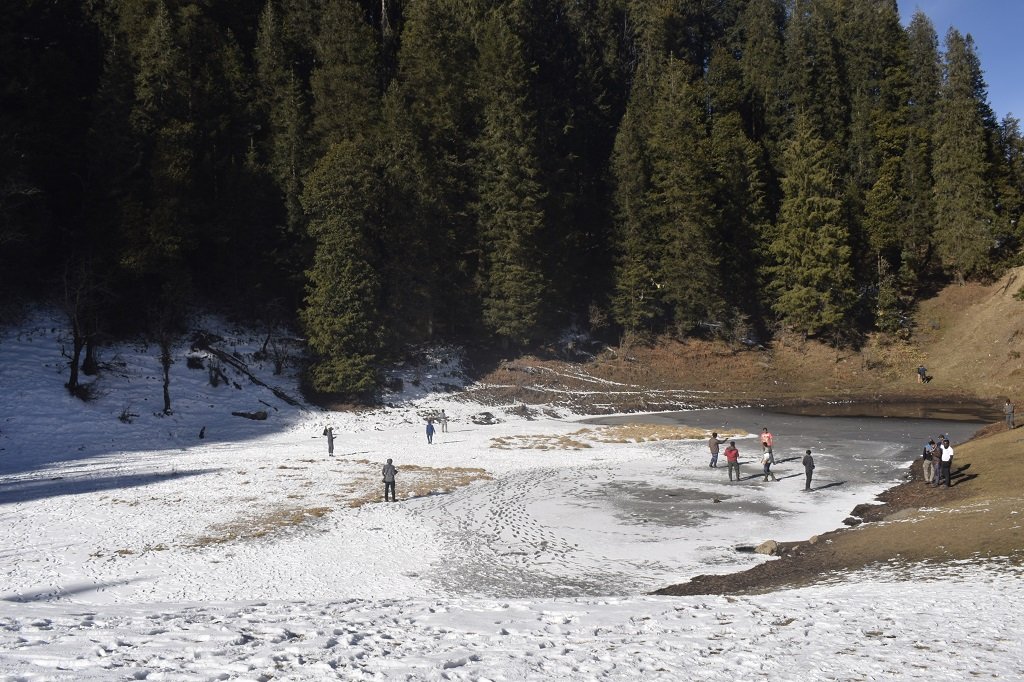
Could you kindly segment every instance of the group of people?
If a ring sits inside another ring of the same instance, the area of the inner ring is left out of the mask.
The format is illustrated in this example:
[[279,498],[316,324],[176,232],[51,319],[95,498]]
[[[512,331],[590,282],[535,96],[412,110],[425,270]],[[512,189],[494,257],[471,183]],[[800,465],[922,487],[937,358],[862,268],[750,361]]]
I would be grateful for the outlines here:
[[942,485],[948,488],[951,484],[951,467],[954,454],[954,450],[947,437],[940,436],[937,443],[935,439],[930,439],[923,449],[923,479],[926,484],[935,487]]
[[442,433],[447,433],[448,419],[444,409],[441,409],[439,413],[434,417],[427,418],[426,431],[426,435],[428,444],[432,444],[434,435],[437,430],[434,424],[435,418],[438,422]]
[[[765,483],[769,480],[779,482],[770,468],[775,462],[773,450],[774,436],[765,426],[758,438],[762,448],[761,464]],[[739,451],[734,440],[728,440],[728,446],[724,452],[728,468],[729,481],[740,481],[740,472]],[[711,458],[709,468],[717,468],[721,445],[725,444],[726,440],[718,438],[718,432],[713,432],[708,442]],[[808,449],[802,459],[805,472],[805,490],[810,490],[811,482],[815,466],[811,450]]]

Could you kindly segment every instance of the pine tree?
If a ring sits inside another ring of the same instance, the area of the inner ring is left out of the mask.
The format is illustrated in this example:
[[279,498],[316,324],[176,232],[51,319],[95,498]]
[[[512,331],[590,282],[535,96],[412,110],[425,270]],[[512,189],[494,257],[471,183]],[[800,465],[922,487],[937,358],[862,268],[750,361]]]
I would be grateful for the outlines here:
[[701,82],[689,83],[692,73],[689,67],[673,59],[663,66],[656,93],[650,138],[651,172],[650,217],[658,227],[661,252],[657,278],[677,333],[684,335],[692,332],[702,324],[721,321],[723,304],[717,271],[719,264],[715,238],[716,218],[712,197],[715,181],[708,153],[707,125],[702,104],[704,97]]
[[714,174],[714,190],[711,201],[715,209],[714,248],[720,254],[719,280],[723,297],[730,310],[723,321],[725,334],[732,338],[747,332],[750,322],[761,319],[764,311],[763,288],[760,274],[765,232],[769,219],[765,178],[768,161],[762,148],[748,137],[742,115],[744,110],[744,86],[742,64],[722,48],[714,52],[706,79],[710,106],[709,162]]
[[837,340],[847,339],[855,333],[850,315],[856,302],[849,236],[844,226],[842,205],[836,172],[831,166],[824,141],[814,135],[812,125],[800,116],[797,121],[795,136],[785,153],[784,200],[770,247],[773,263],[768,269],[774,310],[785,327],[806,335],[825,335]]
[[380,228],[379,190],[382,173],[375,151],[375,142],[363,135],[355,139],[335,142],[309,175],[303,195],[303,205],[310,217],[310,232],[317,245],[312,266],[308,272],[308,293],[301,315],[310,347],[316,356],[311,372],[311,384],[316,391],[364,397],[377,385],[377,368],[383,344],[383,330],[380,318],[379,281],[377,275],[378,257],[375,252],[373,231]]
[[[300,200],[303,175],[310,165],[309,120],[307,85],[299,68],[301,61],[289,48],[289,36],[294,40],[294,23],[276,7],[275,0],[268,0],[260,17],[255,53],[258,94],[257,106],[265,123],[266,166],[282,194],[285,217],[284,229],[290,240],[300,239],[305,231],[305,221]],[[295,268],[297,256],[287,257]]]
[[521,38],[525,6],[520,2],[512,2],[489,11],[483,27],[480,48],[480,75],[483,122],[477,164],[479,196],[478,213],[485,257],[483,319],[485,325],[505,343],[524,345],[537,338],[544,318],[547,284],[541,267],[542,259],[538,249],[538,235],[544,227],[544,189],[541,185],[535,114],[528,106],[531,65],[526,62]]
[[478,332],[480,325],[480,294],[476,282],[481,266],[475,211],[475,180],[472,170],[474,145],[479,136],[480,118],[473,77],[478,54],[473,40],[472,21],[461,0],[418,0],[407,5],[399,59],[399,75],[385,97],[385,115],[390,149],[389,178],[395,189],[391,197],[387,256],[386,299],[394,317],[394,334],[409,341],[428,341],[435,337]]
[[649,211],[651,165],[646,142],[648,138],[647,110],[653,97],[652,89],[641,84],[633,88],[631,101],[618,129],[611,165],[615,183],[616,263],[612,310],[614,320],[628,333],[649,330],[661,315],[661,306],[656,268],[659,257],[657,230]]
[[977,85],[980,76],[972,39],[964,37],[953,28],[947,33],[944,81],[934,133],[934,194],[936,210],[935,240],[942,263],[959,280],[986,275],[992,272],[990,257],[993,248],[994,198],[989,181],[991,168],[987,158],[988,143]]
[[789,127],[788,96],[786,85],[784,34],[786,14],[784,0],[750,0],[739,19],[738,28],[742,38],[740,63],[749,111],[748,118],[751,137],[765,146],[775,167],[781,164],[782,143]]
[[326,0],[322,9],[319,31],[313,48],[316,60],[310,79],[312,98],[312,129],[317,139],[318,155],[323,153],[335,141],[354,138],[359,133],[379,124],[381,115],[379,50],[374,32],[358,2],[351,0]]

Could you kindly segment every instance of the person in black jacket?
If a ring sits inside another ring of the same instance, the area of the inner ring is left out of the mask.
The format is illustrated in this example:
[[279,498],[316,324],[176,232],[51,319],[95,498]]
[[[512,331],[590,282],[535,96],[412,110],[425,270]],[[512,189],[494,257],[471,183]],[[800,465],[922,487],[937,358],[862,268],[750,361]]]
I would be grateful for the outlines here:
[[815,465],[810,449],[808,449],[802,459],[802,463],[804,467],[806,480],[804,490],[807,491],[811,489],[811,482]]
[[382,469],[382,477],[383,475],[385,501],[389,501],[389,489],[390,491],[390,501],[396,501],[395,484],[395,477],[398,472],[397,468],[392,464],[393,460],[389,457]]

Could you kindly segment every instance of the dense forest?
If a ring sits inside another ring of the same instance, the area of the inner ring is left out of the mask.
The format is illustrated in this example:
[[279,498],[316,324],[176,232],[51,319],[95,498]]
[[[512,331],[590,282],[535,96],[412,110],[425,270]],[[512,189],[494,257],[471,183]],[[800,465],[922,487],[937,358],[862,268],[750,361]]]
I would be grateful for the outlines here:
[[6,308],[43,299],[60,301],[74,331],[73,372],[106,339],[139,331],[166,345],[195,309],[225,311],[262,324],[298,324],[312,352],[311,385],[319,391],[358,394],[373,391],[379,363],[413,344],[474,340],[513,350],[527,348],[572,325],[613,338],[662,334],[762,340],[783,329],[841,344],[855,344],[871,331],[905,334],[913,303],[941,283],[991,277],[1021,259],[1024,143],[1017,119],[997,120],[988,103],[983,71],[972,38],[951,28],[942,36],[921,12],[904,29],[894,0],[27,0],[7,0],[0,9],[0,279]]

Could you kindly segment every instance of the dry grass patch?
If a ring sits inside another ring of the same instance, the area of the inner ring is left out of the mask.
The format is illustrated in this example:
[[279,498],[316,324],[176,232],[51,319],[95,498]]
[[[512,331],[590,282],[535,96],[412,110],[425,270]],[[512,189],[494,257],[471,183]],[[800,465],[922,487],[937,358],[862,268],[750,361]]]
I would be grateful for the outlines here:
[[188,544],[189,547],[196,548],[232,542],[259,539],[322,517],[333,510],[328,507],[292,507],[273,509],[252,517],[212,526],[210,534],[203,536]]
[[[632,443],[651,442],[669,440],[702,440],[710,437],[711,431],[704,429],[682,425],[648,424],[639,423],[610,426],[597,429],[584,429],[573,434],[583,436],[591,440],[602,443]],[[738,437],[748,435],[745,431],[728,432],[731,437]],[[717,432],[721,434],[726,433],[724,428]]]
[[[483,468],[453,467],[427,467],[396,463],[399,472],[396,483],[396,494],[399,500],[407,499],[445,493],[481,480],[492,480],[492,476]],[[380,502],[383,498],[383,484],[379,472],[380,464],[360,459],[357,463],[375,467],[375,474],[365,474],[347,482],[343,489],[347,494],[346,503],[349,507],[356,508],[366,504]]]
[[[595,428],[586,428],[564,435],[518,435],[492,438],[490,447],[495,449],[580,450],[593,447],[588,441],[607,444],[639,443],[672,440],[703,440],[709,438],[711,434],[710,430],[682,425],[656,424],[640,424],[617,425]],[[728,431],[723,428],[718,432],[734,438],[748,435],[746,431]]]
[[490,447],[496,449],[515,450],[519,449],[554,450],[580,450],[590,448],[589,444],[572,437],[573,433],[568,435],[519,435],[498,437],[492,438]]

